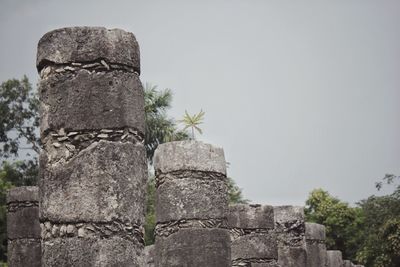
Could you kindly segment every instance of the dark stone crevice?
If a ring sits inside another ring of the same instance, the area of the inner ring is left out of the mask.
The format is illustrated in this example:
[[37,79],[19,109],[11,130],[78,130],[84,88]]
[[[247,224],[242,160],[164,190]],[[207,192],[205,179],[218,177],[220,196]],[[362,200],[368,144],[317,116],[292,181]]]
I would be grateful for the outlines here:
[[42,79],[46,79],[49,75],[67,73],[74,73],[80,70],[85,70],[91,73],[98,72],[102,72],[121,71],[133,73],[140,74],[140,69],[125,64],[108,62],[104,58],[99,58],[93,61],[79,62],[57,63],[47,60],[42,61],[38,67],[39,72]]
[[223,218],[224,219],[209,218],[211,219],[185,219],[179,220],[160,223],[157,223],[155,230],[155,236],[161,236],[166,237],[170,235],[179,231],[179,229],[186,228],[221,228],[226,229],[228,228],[227,219]]
[[188,170],[178,170],[180,171],[176,171],[165,173],[156,173],[156,189],[168,180],[183,179],[189,179],[210,180],[214,180],[225,181],[226,179],[226,175],[221,173],[215,172],[202,171]]

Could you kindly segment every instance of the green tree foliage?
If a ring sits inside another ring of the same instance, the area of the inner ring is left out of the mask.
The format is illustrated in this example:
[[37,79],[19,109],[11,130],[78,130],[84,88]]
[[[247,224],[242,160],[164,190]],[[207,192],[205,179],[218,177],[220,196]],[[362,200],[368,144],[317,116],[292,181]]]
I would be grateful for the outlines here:
[[172,97],[172,93],[170,89],[158,91],[156,86],[147,83],[144,90],[145,100],[146,131],[145,142],[148,160],[152,163],[154,152],[159,144],[172,141],[176,141],[188,139],[188,135],[186,131],[177,129],[175,121],[171,118],[168,117],[166,111],[171,107]]
[[[385,196],[371,196],[368,198],[359,202],[359,206],[362,208],[365,219],[364,220],[363,230],[365,234],[365,236],[360,249],[357,254],[357,259],[366,266],[371,267],[378,267],[382,266],[389,267],[393,267],[400,266],[400,188],[398,184],[393,193]],[[388,174],[383,179],[383,181],[376,184],[377,188],[381,189],[384,183],[391,184],[398,182],[399,178],[400,177]]]
[[360,229],[363,222],[362,210],[357,207],[351,207],[346,203],[341,201],[337,198],[330,195],[328,192],[321,189],[315,189],[310,194],[306,202],[305,213],[307,221],[319,223],[325,225],[327,238],[326,240],[327,248],[330,249],[341,250],[345,259],[349,259],[354,261],[356,257],[356,253],[358,249],[360,240],[363,234]]
[[[18,156],[18,152],[22,149],[31,150],[39,154],[40,146],[40,140],[38,135],[39,117],[38,115],[39,101],[36,94],[33,90],[26,76],[24,76],[21,80],[13,79],[3,82],[0,87],[0,141],[1,145],[0,150],[0,158],[7,158],[11,156]],[[25,145],[27,146],[21,146],[21,144]]]

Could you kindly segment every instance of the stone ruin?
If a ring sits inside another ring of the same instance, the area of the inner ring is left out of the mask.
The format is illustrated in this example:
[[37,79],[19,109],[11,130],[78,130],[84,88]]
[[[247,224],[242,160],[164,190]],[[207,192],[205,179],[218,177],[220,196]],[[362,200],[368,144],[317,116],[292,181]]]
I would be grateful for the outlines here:
[[156,178],[156,216],[155,245],[144,247],[144,226],[147,171],[147,164],[144,144],[145,122],[143,89],[139,78],[140,72],[139,46],[133,34],[117,29],[109,30],[98,27],[73,27],[54,30],[44,35],[38,44],[37,67],[40,77],[41,125],[40,130],[43,147],[40,156],[40,187],[19,187],[11,189],[7,196],[7,217],[8,259],[10,267],[29,266],[184,266],[323,267],[338,267],[359,266],[343,260],[341,251],[326,251],[324,226],[305,222],[303,207],[258,205],[228,205],[226,166],[223,149],[197,141],[170,142],[160,145],[155,152],[154,163]]

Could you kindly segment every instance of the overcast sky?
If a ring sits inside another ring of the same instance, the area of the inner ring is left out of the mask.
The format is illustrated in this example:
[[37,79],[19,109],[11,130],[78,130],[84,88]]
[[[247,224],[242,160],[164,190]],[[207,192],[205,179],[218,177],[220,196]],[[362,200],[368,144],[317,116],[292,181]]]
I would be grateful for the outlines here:
[[190,113],[205,110],[204,134],[198,139],[223,147],[230,165],[228,172],[243,190],[245,196],[254,203],[303,205],[311,189],[320,187],[351,204],[376,192],[373,184],[387,173],[400,173],[400,1],[348,1],[292,1],[240,0],[214,1],[163,1],[26,1],[0,0],[0,81],[26,74],[34,84],[38,78],[35,68],[37,42],[44,33],[59,27],[88,25],[124,29],[135,34],[141,47],[142,82],[150,82],[162,88],[171,88],[174,93],[173,106],[169,114],[180,120],[186,108]]

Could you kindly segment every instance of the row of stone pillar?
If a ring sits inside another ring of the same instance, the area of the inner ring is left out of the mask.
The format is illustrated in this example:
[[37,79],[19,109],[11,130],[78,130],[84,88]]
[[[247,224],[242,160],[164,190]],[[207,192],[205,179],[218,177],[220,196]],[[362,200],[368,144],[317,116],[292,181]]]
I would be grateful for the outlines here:
[[[325,240],[325,226],[314,223],[304,223],[304,218],[301,207],[285,206],[274,207],[267,205],[239,205],[230,206],[227,215],[227,225],[230,235],[230,239],[227,238],[226,229],[219,229],[225,232],[224,239],[220,239],[218,244],[207,242],[216,232],[209,226],[201,226],[193,224],[188,227],[182,227],[182,225],[169,225],[171,231],[167,235],[157,231],[157,247],[151,246],[146,247],[137,262],[141,266],[199,266],[205,262],[210,266],[230,266],[229,262],[231,259],[231,266],[247,266],[270,267],[285,266],[318,267],[322,266],[333,267],[361,267],[343,259],[341,251],[326,251]],[[8,250],[9,266],[41,266],[40,232],[38,202],[38,187],[17,187],[9,190],[7,197],[7,234],[9,242]],[[183,230],[183,237],[173,234]],[[232,255],[227,259],[230,246]],[[186,239],[186,242],[180,243],[180,239]],[[175,241],[182,245],[176,247]],[[174,146],[183,144],[175,142]],[[186,223],[187,219],[180,222]],[[214,253],[209,253],[214,249]],[[166,238],[169,242],[165,243]]]
[[[10,266],[132,266],[237,266],[292,267],[317,266],[325,259],[322,230],[316,226],[306,226],[302,208],[290,206],[246,205],[229,206],[225,157],[221,148],[195,141],[172,142],[160,145],[155,153],[154,162],[156,178],[156,212],[155,247],[144,248],[143,232],[147,168],[144,140],[145,129],[144,112],[144,93],[139,77],[140,70],[139,47],[133,34],[117,29],[111,30],[95,27],[75,27],[55,30],[44,35],[38,44],[37,68],[41,78],[39,86],[41,120],[40,131],[43,148],[40,154],[40,171],[39,194],[35,188],[17,188],[10,191],[8,198],[8,218],[9,258]],[[329,252],[326,257],[329,263],[331,257]],[[312,257],[307,255],[307,251],[312,251]]]

